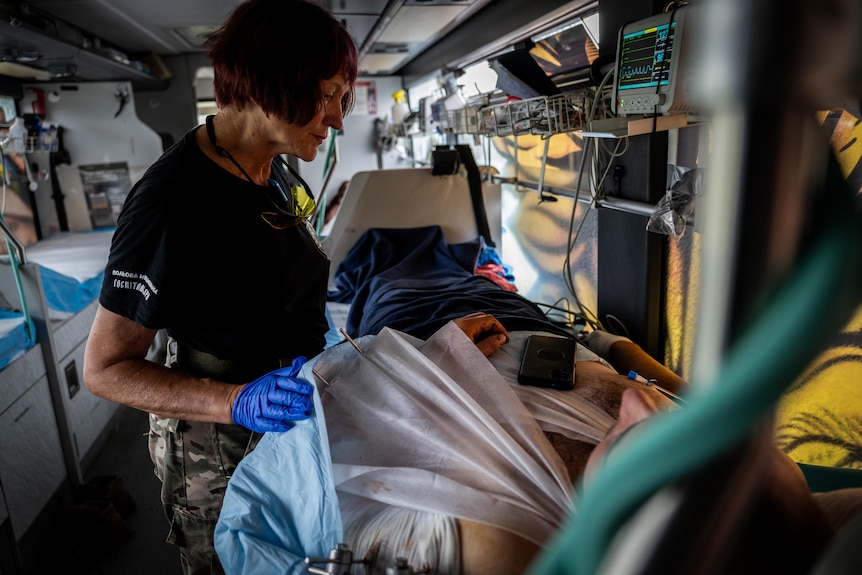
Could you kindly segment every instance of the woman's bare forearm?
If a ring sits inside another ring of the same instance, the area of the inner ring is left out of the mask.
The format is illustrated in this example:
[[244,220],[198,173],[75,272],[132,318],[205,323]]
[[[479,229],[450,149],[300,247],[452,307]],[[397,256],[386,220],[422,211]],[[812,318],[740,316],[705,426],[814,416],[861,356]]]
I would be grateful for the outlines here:
[[155,336],[155,332],[100,306],[97,311],[86,346],[83,369],[85,386],[95,395],[151,413],[170,418],[221,423],[232,423],[231,410],[235,398],[242,386],[229,384],[213,379],[196,377],[147,360],[147,353]]
[[221,423],[232,423],[231,410],[234,400],[241,387],[208,378],[200,378],[142,359],[128,359],[109,366],[100,366],[92,370],[85,359],[85,384],[94,394],[109,400],[164,417],[187,420]]

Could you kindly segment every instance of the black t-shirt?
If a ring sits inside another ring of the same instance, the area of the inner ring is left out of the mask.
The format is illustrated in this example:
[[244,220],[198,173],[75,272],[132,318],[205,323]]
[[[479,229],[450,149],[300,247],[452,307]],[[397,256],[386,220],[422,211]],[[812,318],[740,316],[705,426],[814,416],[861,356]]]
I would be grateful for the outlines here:
[[[164,328],[182,344],[225,360],[270,362],[279,358],[312,357],[323,349],[327,324],[324,310],[329,262],[308,223],[285,229],[275,229],[260,214],[274,211],[267,189],[228,173],[203,154],[196,143],[193,129],[161,156],[131,190],[118,221],[100,297],[101,306],[154,330]],[[289,192],[293,180],[278,157],[273,163],[273,177]]]

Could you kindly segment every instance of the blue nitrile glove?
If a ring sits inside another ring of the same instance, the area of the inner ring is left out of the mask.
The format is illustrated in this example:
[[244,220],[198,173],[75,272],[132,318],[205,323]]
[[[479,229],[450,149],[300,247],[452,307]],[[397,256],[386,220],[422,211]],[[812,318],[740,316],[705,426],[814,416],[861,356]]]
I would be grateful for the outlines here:
[[293,427],[293,421],[305,419],[310,416],[313,410],[313,386],[295,377],[300,371],[306,361],[305,357],[300,356],[293,361],[291,366],[271,372],[244,386],[236,397],[232,409],[232,418],[235,423],[256,432],[286,431]]

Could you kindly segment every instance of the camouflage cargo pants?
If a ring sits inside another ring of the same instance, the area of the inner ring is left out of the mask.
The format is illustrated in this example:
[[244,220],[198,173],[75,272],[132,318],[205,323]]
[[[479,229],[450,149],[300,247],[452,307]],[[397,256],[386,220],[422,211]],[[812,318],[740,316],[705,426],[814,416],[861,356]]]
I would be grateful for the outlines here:
[[207,575],[224,573],[214,549],[214,531],[228,481],[242,457],[252,450],[261,436],[239,426],[174,420],[150,415],[149,450],[157,475],[162,482],[161,499],[171,527],[167,541],[180,546],[181,561],[185,575]]

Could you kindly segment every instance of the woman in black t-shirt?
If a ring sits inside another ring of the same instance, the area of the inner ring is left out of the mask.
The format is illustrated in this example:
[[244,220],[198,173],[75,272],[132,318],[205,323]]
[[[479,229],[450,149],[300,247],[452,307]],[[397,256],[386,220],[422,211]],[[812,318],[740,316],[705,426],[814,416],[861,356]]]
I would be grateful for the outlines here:
[[[163,485],[162,498],[171,526],[169,539],[181,547],[181,560],[186,573],[221,573],[211,538],[227,480],[238,462],[265,431],[284,431],[311,413],[311,385],[295,377],[305,358],[322,351],[327,326],[324,309],[329,262],[307,220],[314,206],[309,189],[283,158],[287,155],[310,162],[332,129],[338,130],[353,101],[358,65],[356,46],[343,24],[318,5],[302,0],[249,0],[238,6],[207,44],[214,71],[214,90],[220,111],[168,149],[132,189],[118,221],[97,312],[86,349],[83,380],[94,394],[151,413],[150,452]],[[146,361],[147,353],[159,329],[169,334],[169,367]]]

